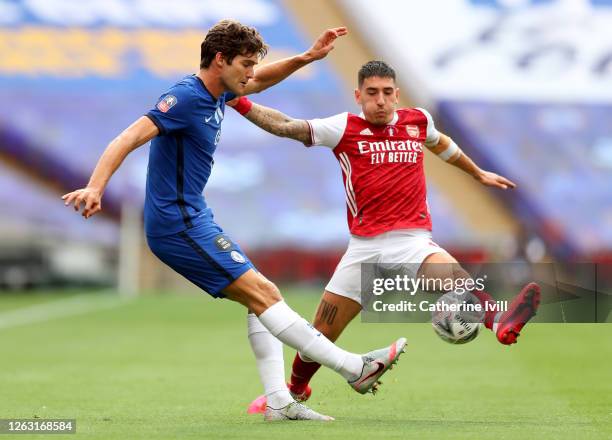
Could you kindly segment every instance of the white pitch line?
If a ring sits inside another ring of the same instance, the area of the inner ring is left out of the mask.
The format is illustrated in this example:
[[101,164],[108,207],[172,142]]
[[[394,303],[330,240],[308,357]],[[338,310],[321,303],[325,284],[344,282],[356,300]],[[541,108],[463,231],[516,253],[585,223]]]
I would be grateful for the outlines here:
[[99,292],[95,294],[81,294],[62,299],[8,311],[0,314],[0,330],[19,326],[88,313],[95,311],[114,308],[125,304],[130,300],[117,295]]

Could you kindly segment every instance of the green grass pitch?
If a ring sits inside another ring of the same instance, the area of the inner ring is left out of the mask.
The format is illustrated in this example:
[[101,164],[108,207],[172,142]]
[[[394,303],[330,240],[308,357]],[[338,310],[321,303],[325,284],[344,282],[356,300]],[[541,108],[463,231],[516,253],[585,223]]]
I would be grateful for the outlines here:
[[[51,438],[127,439],[275,438],[344,439],[372,438],[499,439],[612,439],[612,324],[535,324],[527,327],[515,347],[500,346],[488,331],[466,346],[450,346],[437,338],[428,324],[352,324],[338,343],[346,349],[362,352],[385,345],[400,335],[408,337],[408,349],[396,368],[385,375],[379,395],[357,395],[332,371],[320,371],[313,381],[312,408],[337,417],[333,423],[299,422],[265,423],[261,417],[245,414],[248,402],[262,392],[247,339],[245,313],[239,305],[205,296],[150,295],[111,307],[94,309],[86,313],[35,322],[0,326],[0,418],[76,418],[78,434]],[[0,295],[0,320],[36,303],[54,303],[58,295],[4,295]],[[310,318],[318,300],[318,292],[293,290],[286,290],[287,301],[300,313]],[[294,352],[286,350],[287,372]],[[42,438],[38,436],[18,435],[14,438]]]

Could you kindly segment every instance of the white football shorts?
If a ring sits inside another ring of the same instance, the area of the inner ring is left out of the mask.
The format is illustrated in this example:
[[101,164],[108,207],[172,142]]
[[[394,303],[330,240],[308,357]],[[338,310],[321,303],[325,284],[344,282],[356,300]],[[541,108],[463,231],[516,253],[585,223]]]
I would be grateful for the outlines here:
[[[373,237],[367,237],[351,236],[347,250],[340,261],[331,279],[325,289],[332,293],[349,298],[361,304],[361,263],[370,263],[409,264],[417,270],[425,259],[432,254],[446,252],[445,250],[432,241],[431,231],[420,229],[406,229],[386,232]],[[412,276],[416,276],[415,272]]]

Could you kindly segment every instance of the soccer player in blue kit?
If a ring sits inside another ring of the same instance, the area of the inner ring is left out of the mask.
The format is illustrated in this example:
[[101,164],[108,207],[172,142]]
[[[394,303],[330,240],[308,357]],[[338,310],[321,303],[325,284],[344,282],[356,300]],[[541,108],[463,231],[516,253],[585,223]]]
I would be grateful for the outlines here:
[[277,287],[258,272],[241,249],[213,220],[213,215],[202,194],[213,165],[213,155],[219,141],[226,102],[236,97],[259,92],[281,81],[306,64],[324,57],[333,49],[334,40],[348,32],[344,27],[326,30],[307,52],[254,69],[268,48],[257,30],[232,20],[223,20],[209,29],[201,46],[200,69],[198,73],[183,78],[160,97],[155,107],[112,140],[99,160],[86,187],[62,196],[66,206],[72,204],[77,212],[82,208],[82,214],[86,219],[102,210],[101,199],[109,179],[130,152],[151,140],[144,213],[147,241],[154,254],[166,264],[215,298],[227,298],[248,307],[248,335],[267,400],[265,420],[333,420],[306,407],[292,399],[285,382],[282,342],[319,363],[333,369],[344,377],[352,388],[363,394],[376,391],[381,376],[397,361],[407,342],[402,337],[385,348],[360,355],[342,350],[316,330],[285,303]]

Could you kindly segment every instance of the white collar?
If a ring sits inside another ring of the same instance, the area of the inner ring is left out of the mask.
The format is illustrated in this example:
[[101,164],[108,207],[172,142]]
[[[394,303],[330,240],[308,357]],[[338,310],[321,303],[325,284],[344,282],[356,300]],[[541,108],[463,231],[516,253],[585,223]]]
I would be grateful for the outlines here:
[[[394,112],[394,115],[391,121],[387,124],[385,125],[396,125],[397,122],[399,118],[397,112]],[[359,117],[365,120],[364,113],[362,112],[360,112]]]

